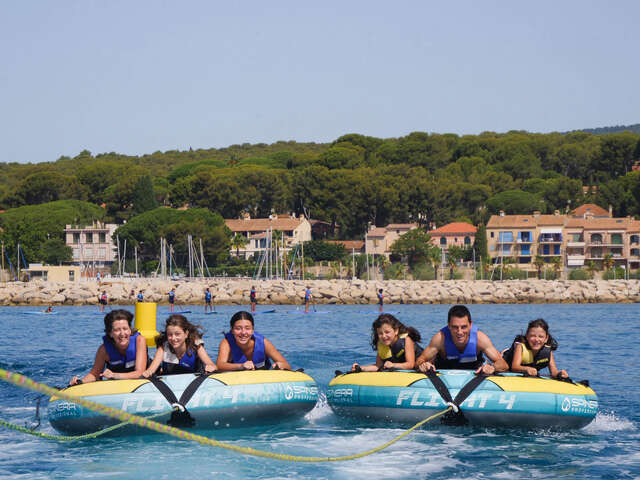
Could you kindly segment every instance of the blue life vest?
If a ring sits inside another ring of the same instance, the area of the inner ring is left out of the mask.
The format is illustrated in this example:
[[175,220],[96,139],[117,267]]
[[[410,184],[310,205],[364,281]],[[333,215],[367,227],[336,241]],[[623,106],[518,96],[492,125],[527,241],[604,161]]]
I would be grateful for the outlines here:
[[115,373],[123,373],[130,372],[135,370],[136,354],[136,345],[137,337],[141,334],[137,332],[130,336],[129,343],[125,355],[123,355],[118,351],[113,342],[107,335],[103,336],[103,344],[110,359],[106,362],[106,367]]
[[174,303],[175,296],[175,292],[174,291],[170,291],[168,294],[169,300],[170,303]]
[[141,293],[140,292],[137,296],[138,301],[141,302],[143,301],[143,294]]
[[172,374],[192,373],[198,371],[200,362],[196,353],[191,350],[187,350],[180,360],[171,350],[168,342],[165,342],[163,346],[164,353],[163,356],[163,361],[161,365],[163,375]]
[[476,326],[472,326],[470,330],[469,339],[465,348],[464,352],[460,352],[453,342],[449,328],[445,327],[440,330],[444,336],[446,358],[442,358],[439,352],[436,358],[435,365],[437,369],[477,369],[485,362],[482,354],[477,352],[477,344],[478,330]]
[[250,300],[251,302],[255,302],[256,300],[256,292],[253,288],[250,292]]
[[311,292],[308,288],[305,292],[305,301],[309,301],[311,296]]
[[378,293],[377,295],[378,297],[378,302],[379,304],[383,304],[383,294]]
[[[265,340],[262,335],[254,331],[252,338],[254,339],[254,348],[251,361],[253,362],[256,369],[269,369],[271,365],[270,361],[265,352]],[[248,360],[236,342],[235,338],[231,332],[225,334],[225,337],[229,343],[233,362],[241,364]]]
[[205,291],[205,301],[208,303],[210,303],[212,298],[212,295],[210,291]]

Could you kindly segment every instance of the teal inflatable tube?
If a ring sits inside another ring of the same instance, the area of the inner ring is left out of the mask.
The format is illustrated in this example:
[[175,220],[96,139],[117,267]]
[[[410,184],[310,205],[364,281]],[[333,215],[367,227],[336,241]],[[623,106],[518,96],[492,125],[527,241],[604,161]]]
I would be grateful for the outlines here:
[[[519,374],[508,373],[486,377],[459,406],[466,422],[471,425],[503,427],[548,428],[580,428],[589,424],[595,417],[598,411],[598,400],[594,390],[582,384],[541,377],[524,377]],[[379,421],[415,423],[446,408],[447,404],[430,379],[424,374],[411,371],[363,372],[338,375],[330,382],[327,392],[327,402],[337,415],[357,417]],[[474,371],[456,370],[438,371],[438,377],[454,398],[466,384],[475,377]]]
[[[199,429],[230,428],[285,421],[301,417],[314,407],[318,398],[318,388],[313,378],[301,372],[278,370],[259,370],[255,371],[242,371],[211,374],[202,382],[185,406],[194,422],[193,427]],[[152,382],[146,379],[100,381],[69,387],[64,392],[137,415],[148,416],[170,411],[172,407],[167,399]],[[48,409],[48,418],[52,426],[63,435],[78,435],[95,432],[116,424],[119,420],[101,415],[77,404],[63,399],[52,397]],[[197,377],[193,374],[159,377],[178,400],[185,390]],[[149,433],[141,427],[128,426],[119,433]],[[153,419],[165,424],[170,418],[170,413]]]

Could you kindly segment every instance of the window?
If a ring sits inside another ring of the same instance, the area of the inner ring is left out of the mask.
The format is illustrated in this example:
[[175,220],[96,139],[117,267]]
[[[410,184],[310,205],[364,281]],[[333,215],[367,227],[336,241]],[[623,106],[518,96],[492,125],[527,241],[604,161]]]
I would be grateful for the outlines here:
[[465,236],[464,239],[464,245],[469,245],[471,244],[471,240],[469,236]]
[[76,244],[80,243],[80,233],[73,233],[73,243]]
[[502,255],[503,256],[510,256],[511,254],[511,245],[502,245],[502,251],[501,249]]
[[494,238],[494,232],[490,232],[490,238]]
[[98,251],[98,258],[103,259],[107,258],[106,257],[106,248],[99,248]]
[[630,255],[633,256],[640,256],[640,249],[635,248],[630,250]]
[[99,242],[102,243],[106,243],[106,233],[99,233]]
[[527,231],[520,231],[518,235],[518,241],[521,242],[527,243],[531,242],[531,237],[532,239],[531,232]]
[[591,237],[591,243],[600,244],[602,243],[602,235],[600,234],[592,234]]
[[499,232],[499,242],[504,243],[509,243],[513,242],[513,232],[508,231],[510,232]]
[[441,237],[440,240],[440,245],[445,245],[447,244],[446,240],[446,237]]
[[548,245],[543,245],[543,255],[549,255],[550,251],[550,246]]
[[85,250],[85,258],[92,258],[93,256],[93,250],[92,248],[88,248],[86,249]]
[[630,239],[630,243],[632,244],[636,244],[640,243],[640,236],[638,235],[631,235]]
[[614,233],[616,234],[611,234],[611,243],[617,245],[623,245],[622,236],[620,233]]
[[582,235],[579,233],[572,233],[571,236],[571,241],[574,242],[582,242]]
[[554,245],[553,252],[554,255],[559,255],[560,253],[560,245]]
[[80,258],[80,249],[78,248],[74,248],[73,251],[73,256],[74,260],[79,260]]
[[75,271],[73,270],[69,270],[68,273],[69,281],[75,281]]
[[531,254],[531,245],[521,245],[520,247],[521,251],[521,255],[526,256],[530,256]]
[[93,233],[85,233],[85,239],[86,243],[93,243]]

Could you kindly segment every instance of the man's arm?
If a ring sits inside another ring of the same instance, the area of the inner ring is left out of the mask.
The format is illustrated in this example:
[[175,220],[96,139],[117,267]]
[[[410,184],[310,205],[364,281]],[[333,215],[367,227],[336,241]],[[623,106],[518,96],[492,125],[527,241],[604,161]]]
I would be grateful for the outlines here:
[[490,359],[493,365],[484,365],[475,373],[479,373],[481,369],[485,373],[489,374],[497,372],[504,372],[509,370],[509,367],[502,357],[499,351],[495,348],[490,339],[487,335],[480,331],[478,331],[478,347],[481,352]]
[[443,346],[443,336],[441,332],[437,332],[432,338],[428,346],[427,346],[416,360],[415,364],[420,371],[425,372],[429,370],[435,370],[435,366],[432,363],[439,351],[441,346]]

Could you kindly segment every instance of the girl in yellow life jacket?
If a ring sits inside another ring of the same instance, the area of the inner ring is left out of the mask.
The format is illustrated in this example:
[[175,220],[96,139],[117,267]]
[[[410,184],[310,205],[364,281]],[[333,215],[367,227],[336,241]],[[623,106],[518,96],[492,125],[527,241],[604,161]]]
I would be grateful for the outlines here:
[[540,369],[548,367],[552,377],[557,378],[568,378],[567,371],[557,369],[552,351],[557,349],[558,345],[556,341],[549,333],[549,327],[546,321],[540,318],[529,323],[525,336],[520,335],[516,337],[512,346],[504,355],[505,360],[510,366],[511,371],[526,373],[533,376],[537,376]]
[[372,333],[371,344],[373,349],[377,350],[376,363],[374,364],[361,366],[355,362],[352,366],[352,372],[360,369],[363,371],[377,371],[384,368],[406,369],[410,370],[414,368],[416,357],[424,350],[417,344],[421,339],[420,333],[415,328],[406,326],[391,314],[382,314],[372,323]]

